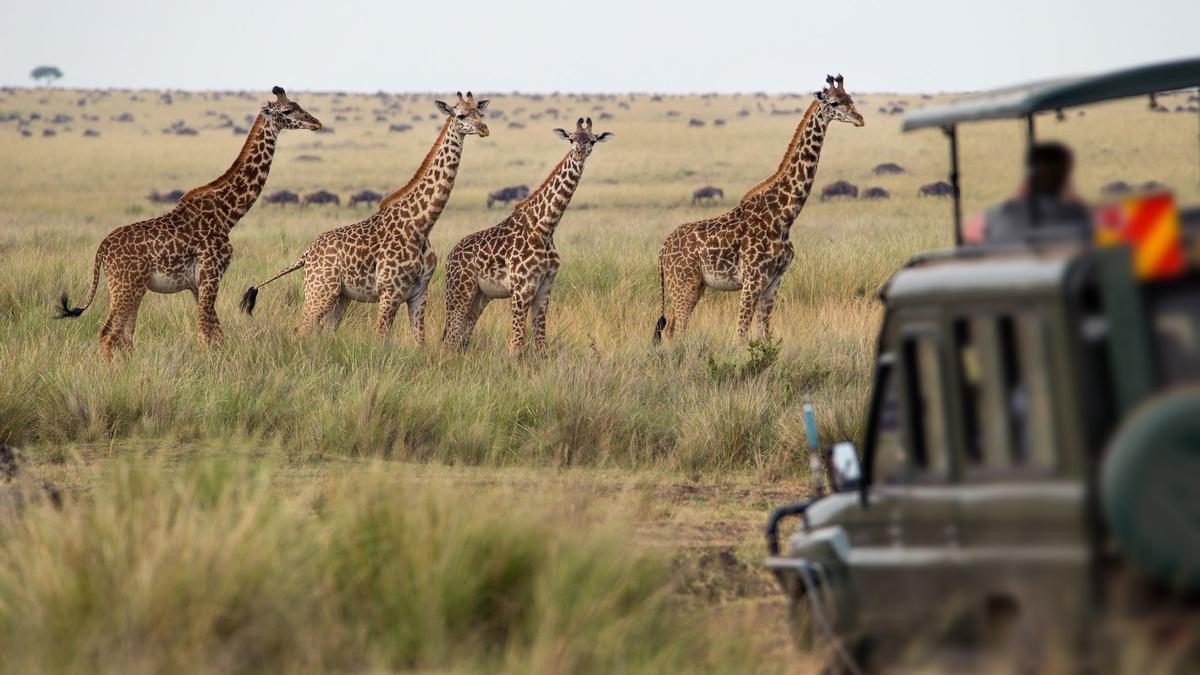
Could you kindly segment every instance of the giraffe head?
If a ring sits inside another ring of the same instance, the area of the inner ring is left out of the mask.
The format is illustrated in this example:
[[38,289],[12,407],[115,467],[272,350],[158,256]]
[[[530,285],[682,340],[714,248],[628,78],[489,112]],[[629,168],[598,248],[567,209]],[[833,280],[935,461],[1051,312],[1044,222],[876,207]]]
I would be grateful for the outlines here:
[[279,86],[275,86],[271,92],[277,97],[274,102],[269,102],[263,106],[261,113],[264,118],[277,129],[297,129],[318,130],[322,129],[322,123],[287,97],[285,90]]
[[835,77],[829,74],[826,79],[827,87],[813,93],[819,103],[818,114],[828,121],[837,121],[849,123],[859,127],[864,126],[865,122],[862,116],[856,109],[852,99],[843,86],[843,76],[839,74]]
[[488,137],[490,132],[487,126],[483,121],[483,112],[489,103],[487,99],[476,101],[472,92],[468,92],[465,98],[461,92],[457,92],[457,104],[452,106],[442,101],[434,101],[440,111],[451,118],[456,129],[462,134],[476,134],[481,137]]
[[559,128],[554,129],[554,133],[561,138],[568,141],[572,144],[572,152],[577,160],[583,161],[590,155],[595,144],[606,141],[615,135],[609,132],[604,132],[598,135],[593,134],[591,117],[582,118],[577,119],[577,124],[574,133],[569,133],[563,129]]

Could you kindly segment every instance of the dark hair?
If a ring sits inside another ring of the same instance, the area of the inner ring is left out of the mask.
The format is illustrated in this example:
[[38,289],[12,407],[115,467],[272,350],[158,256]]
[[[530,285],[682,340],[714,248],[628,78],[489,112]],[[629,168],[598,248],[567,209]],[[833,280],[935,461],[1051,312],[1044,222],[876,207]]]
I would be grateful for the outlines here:
[[1036,143],[1029,151],[1027,157],[1027,168],[1029,175],[1031,188],[1035,193],[1056,196],[1061,195],[1069,180],[1073,163],[1072,154],[1067,146],[1056,142]]

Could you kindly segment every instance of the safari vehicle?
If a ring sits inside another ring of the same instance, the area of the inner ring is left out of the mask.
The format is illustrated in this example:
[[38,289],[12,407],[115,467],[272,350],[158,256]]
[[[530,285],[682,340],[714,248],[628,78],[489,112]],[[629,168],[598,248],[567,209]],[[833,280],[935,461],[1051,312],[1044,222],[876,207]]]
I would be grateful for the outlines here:
[[[768,566],[790,598],[799,639],[833,648],[834,666],[851,671],[881,668],[917,651],[946,651],[967,659],[998,643],[1016,644],[1026,659],[1055,643],[1087,667],[1116,667],[1103,655],[1117,643],[1106,630],[1115,625],[1149,626],[1150,643],[1188,628],[1196,651],[1200,623],[1200,387],[1200,208],[1175,208],[1170,195],[1152,195],[1117,205],[1129,218],[1077,241],[1039,236],[1040,222],[1024,243],[999,246],[971,245],[918,256],[895,274],[879,293],[884,309],[860,455],[851,443],[838,443],[825,456],[829,494],[776,509],[767,520]],[[950,140],[955,229],[960,231],[956,125],[977,120],[1023,119],[1032,148],[1036,114],[1108,100],[1200,87],[1200,58],[1081,78],[1046,82],[979,95],[908,114],[903,129],[941,128]],[[780,546],[779,522],[798,515],[799,529]]]

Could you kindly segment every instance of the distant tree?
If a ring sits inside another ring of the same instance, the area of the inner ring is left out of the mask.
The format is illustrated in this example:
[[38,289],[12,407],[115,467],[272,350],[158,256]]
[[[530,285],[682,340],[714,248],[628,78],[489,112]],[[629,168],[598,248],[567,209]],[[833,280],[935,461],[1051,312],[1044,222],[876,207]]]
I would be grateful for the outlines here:
[[31,73],[31,78],[35,80],[42,80],[44,85],[48,86],[54,81],[60,79],[63,75],[62,71],[58,68],[54,66],[40,66],[33,69]]

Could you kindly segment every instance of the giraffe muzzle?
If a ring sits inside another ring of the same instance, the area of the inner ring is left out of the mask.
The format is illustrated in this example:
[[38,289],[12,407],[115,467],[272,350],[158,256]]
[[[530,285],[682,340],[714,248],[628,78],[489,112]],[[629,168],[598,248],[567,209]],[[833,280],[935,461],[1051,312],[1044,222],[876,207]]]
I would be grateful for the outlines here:
[[490,129],[485,125],[480,124],[477,129],[477,133],[481,138],[490,136]]

